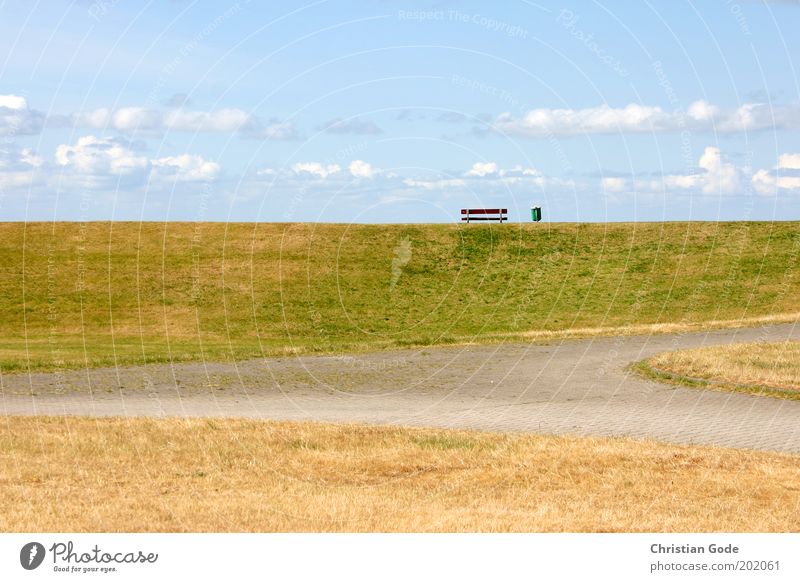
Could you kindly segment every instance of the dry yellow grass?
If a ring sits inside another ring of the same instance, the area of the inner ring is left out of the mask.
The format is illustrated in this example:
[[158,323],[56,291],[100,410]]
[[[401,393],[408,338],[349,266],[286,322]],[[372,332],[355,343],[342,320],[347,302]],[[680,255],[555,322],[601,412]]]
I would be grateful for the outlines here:
[[488,335],[483,343],[488,343],[494,340],[504,340],[516,338],[526,338],[534,341],[541,340],[605,337],[679,333],[715,329],[728,329],[754,327],[761,325],[773,325],[800,322],[800,313],[780,313],[754,317],[743,317],[736,319],[714,319],[703,322],[694,322],[684,321],[650,324],[639,324],[616,327],[585,327],[559,331],[537,330]]
[[647,360],[646,365],[656,373],[665,372],[677,380],[686,379],[693,381],[710,382],[716,387],[736,389],[790,397],[800,397],[800,341],[786,341],[774,343],[748,343],[714,346],[665,353],[657,355]]
[[687,447],[619,439],[591,439],[400,428],[226,420],[93,419],[68,417],[7,417],[0,434],[0,528],[4,531],[715,531],[800,531],[800,465],[796,456],[710,448]]

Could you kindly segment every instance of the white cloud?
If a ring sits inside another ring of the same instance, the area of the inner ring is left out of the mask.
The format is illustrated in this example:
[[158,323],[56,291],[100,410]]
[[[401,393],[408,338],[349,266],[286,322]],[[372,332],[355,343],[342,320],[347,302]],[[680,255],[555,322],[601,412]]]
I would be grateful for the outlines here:
[[755,172],[751,179],[751,182],[755,190],[761,194],[768,195],[777,193],[778,188],[777,177],[768,170],[762,169]]
[[217,178],[220,170],[219,164],[206,160],[200,155],[183,154],[178,156],[159,158],[151,161],[152,166],[151,179],[157,180],[183,182],[212,181]]
[[779,156],[777,165],[774,170],[770,170],[762,169],[755,172],[751,179],[752,184],[756,191],[762,194],[769,195],[777,194],[782,190],[792,192],[800,192],[800,154],[796,153],[784,153]]
[[292,167],[292,171],[296,174],[310,174],[324,179],[330,175],[335,174],[341,171],[341,167],[336,164],[330,164],[326,165],[318,162],[303,162],[299,163],[295,163]]
[[[637,187],[641,189],[655,189],[665,188],[669,190],[698,190],[705,194],[732,194],[741,191],[741,175],[743,171],[730,162],[725,161],[719,149],[715,147],[710,146],[705,148],[698,162],[698,166],[701,171],[689,174],[670,174],[663,176],[660,187],[654,188],[648,188],[648,182],[644,181],[637,182]],[[654,186],[651,181],[649,186]]]
[[27,101],[24,97],[13,95],[0,95],[0,107],[13,110],[23,110],[27,109]]
[[636,104],[631,104],[623,108],[616,109],[605,105],[577,110],[571,109],[535,109],[528,112],[520,119],[515,119],[508,113],[501,114],[493,125],[496,129],[508,134],[533,137],[552,135],[571,135],[589,133],[641,132],[654,130],[665,126],[669,120],[669,116],[659,107],[649,107]]
[[126,142],[109,137],[84,136],[74,145],[61,144],[57,147],[55,155],[57,165],[62,168],[62,179],[71,180],[83,186],[101,188],[117,184],[122,177],[125,185],[130,186],[144,183],[147,178],[156,183],[212,181],[219,175],[220,167],[216,162],[208,161],[199,155],[185,154],[151,159],[132,149]]
[[[697,174],[671,174],[663,176],[661,182],[655,181],[656,186],[653,189],[661,189],[662,187],[666,189],[694,189],[698,187],[701,181],[701,176]],[[640,185],[644,182],[638,182]]]
[[625,191],[627,187],[627,182],[625,178],[619,177],[604,177],[601,181],[601,185],[604,191],[617,193]]
[[493,162],[488,162],[484,163],[480,162],[475,162],[472,166],[470,170],[465,174],[468,176],[477,176],[481,177],[492,174],[496,174],[498,170],[497,164]]
[[501,183],[508,185],[522,184],[532,186],[538,186],[553,185],[556,183],[554,179],[545,177],[543,173],[535,168],[528,168],[517,165],[510,169],[498,169],[495,174],[488,174],[481,180],[495,180]]
[[601,185],[606,192],[621,192],[632,186],[633,190],[644,192],[675,191],[697,191],[707,194],[735,194],[741,192],[743,187],[742,181],[747,178],[747,168],[740,168],[726,160],[718,148],[710,146],[705,148],[698,162],[698,171],[684,174],[664,174],[659,178],[635,180],[632,185],[622,178],[609,177],[601,179]]
[[[45,120],[48,127],[74,127],[93,130],[114,130],[127,133],[159,134],[165,131],[219,133],[237,133],[248,138],[281,141],[298,139],[298,131],[291,122],[272,118],[264,123],[255,115],[238,108],[226,108],[209,111],[199,111],[187,110],[188,98],[183,94],[176,94],[167,102],[168,108],[151,108],[140,106],[131,106],[114,109],[106,107],[64,115],[51,115],[46,118],[44,114],[28,108],[28,101],[20,95],[0,95],[0,135],[27,135],[39,133],[45,126]],[[335,133],[380,133],[380,129],[371,122],[364,122],[354,119],[332,129]]]
[[349,164],[348,169],[351,174],[355,177],[371,178],[375,176],[376,172],[375,168],[368,163],[362,160],[354,160]]
[[90,111],[74,114],[72,117],[73,124],[78,127],[82,127],[94,129],[103,129],[111,125],[112,111],[107,108],[101,108]]
[[461,188],[466,187],[467,183],[464,179],[424,179],[406,178],[401,182],[406,186],[410,188],[417,188],[425,190],[436,190],[452,188]]
[[786,153],[780,155],[778,161],[778,169],[785,169],[800,170],[800,153]]
[[540,171],[534,168],[522,168],[519,166],[517,166],[511,170],[514,171],[521,171],[522,174],[526,176],[541,176],[542,174]]
[[43,159],[29,149],[19,150],[11,148],[7,149],[0,149],[0,191],[5,189],[29,187],[43,178],[43,174],[40,170],[44,163]]
[[534,168],[517,165],[509,169],[502,168],[495,162],[477,162],[463,174],[463,178],[406,178],[401,181],[406,187],[428,190],[438,190],[464,188],[482,188],[506,191],[515,186],[528,187],[574,187],[574,181],[544,176],[541,171]]
[[[356,187],[357,182],[353,182],[351,178],[374,180],[381,180],[376,183],[377,187],[383,187],[402,188],[403,184],[419,188],[432,189],[436,187],[431,180],[407,176],[401,176],[394,172],[385,171],[364,160],[355,159],[343,164],[315,162],[310,161],[295,163],[285,169],[269,167],[257,169],[254,173],[255,180],[269,178],[270,184],[280,184],[295,187],[297,178],[314,178],[316,182],[315,186],[324,187],[323,181],[338,189]],[[451,185],[464,185],[468,182],[464,179],[450,181]],[[436,180],[438,185],[447,185],[440,180]]]
[[266,126],[262,126],[255,121],[247,128],[246,133],[249,137],[261,139],[282,141],[296,139],[298,138],[297,130],[291,122],[285,121],[281,122],[276,120],[272,120]]
[[125,107],[113,111],[107,107],[74,114],[65,118],[59,118],[60,122],[83,128],[102,130],[111,129],[127,133],[136,132],[159,132],[166,131],[204,133],[238,133],[251,138],[275,140],[288,140],[297,138],[297,131],[291,122],[272,119],[264,125],[257,117],[241,109],[229,108],[210,111],[192,111],[181,108],[175,108],[164,111],[139,107]]
[[31,150],[26,148],[26,149],[21,150],[20,157],[20,161],[25,164],[33,168],[37,168],[42,166],[44,162],[43,158],[37,155]]
[[202,132],[236,132],[255,122],[254,118],[248,113],[240,109],[223,109],[209,112],[189,111],[178,109],[164,113],[163,124],[166,128],[179,131]]
[[112,175],[129,175],[147,170],[149,163],[147,158],[136,153],[123,143],[111,138],[100,138],[93,136],[84,136],[79,139],[76,145],[59,145],[56,149],[56,160],[57,164],[78,174],[95,176]]
[[77,113],[72,116],[73,124],[78,127],[87,127],[93,129],[115,129],[121,131],[154,130],[231,133],[238,131],[255,122],[255,118],[242,109],[220,109],[216,111],[188,111],[184,109],[174,109],[163,111],[141,107],[124,107],[113,112],[107,108],[96,109],[92,111]]
[[28,108],[27,100],[23,97],[14,95],[0,95],[0,135],[12,136],[17,135],[29,135],[38,133],[42,128],[44,124],[44,115],[37,111],[32,110]]
[[550,109],[542,108],[529,111],[519,119],[508,113],[501,114],[492,125],[495,130],[506,134],[527,137],[565,136],[589,134],[640,133],[667,133],[687,130],[726,133],[772,129],[800,129],[800,104],[773,106],[763,103],[747,103],[733,109],[726,110],[702,100],[691,103],[686,111],[678,110],[667,112],[660,107],[635,104],[615,108],[606,104],[582,109]]
[[463,175],[474,180],[481,180],[484,184],[492,182],[501,183],[508,185],[520,183],[525,183],[531,185],[544,185],[547,180],[539,170],[535,168],[517,165],[509,169],[504,168],[500,168],[496,162],[478,162],[473,164],[469,170]]
[[778,175],[762,169],[758,171],[753,175],[752,180],[753,185],[757,192],[764,194],[776,194],[780,190],[786,190],[794,192],[800,192],[800,176],[794,175]]
[[708,194],[721,193],[734,193],[740,190],[739,170],[731,163],[723,161],[719,148],[713,147],[706,147],[698,163],[699,167],[707,171],[703,174],[698,174],[703,192]]
[[117,110],[111,117],[111,126],[122,131],[136,131],[157,130],[161,128],[161,117],[158,112],[139,107],[130,107]]
[[711,104],[703,100],[699,100],[691,103],[687,111],[688,115],[693,119],[699,121],[707,121],[711,120],[718,115],[720,111],[718,107]]

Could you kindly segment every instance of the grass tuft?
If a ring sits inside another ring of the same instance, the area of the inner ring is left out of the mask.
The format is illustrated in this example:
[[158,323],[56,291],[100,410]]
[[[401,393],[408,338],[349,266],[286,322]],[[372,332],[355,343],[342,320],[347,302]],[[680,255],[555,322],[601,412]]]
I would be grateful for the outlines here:
[[652,379],[689,387],[700,387],[774,397],[792,400],[800,400],[800,341],[785,341],[772,343],[758,342],[705,347],[662,353],[635,364],[631,368],[635,371]]

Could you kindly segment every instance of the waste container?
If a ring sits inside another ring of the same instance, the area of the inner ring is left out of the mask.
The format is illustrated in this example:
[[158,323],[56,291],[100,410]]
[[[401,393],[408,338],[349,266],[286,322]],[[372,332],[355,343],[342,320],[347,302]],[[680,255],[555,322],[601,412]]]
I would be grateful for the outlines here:
[[532,221],[536,222],[541,221],[542,216],[541,207],[532,207],[531,209]]

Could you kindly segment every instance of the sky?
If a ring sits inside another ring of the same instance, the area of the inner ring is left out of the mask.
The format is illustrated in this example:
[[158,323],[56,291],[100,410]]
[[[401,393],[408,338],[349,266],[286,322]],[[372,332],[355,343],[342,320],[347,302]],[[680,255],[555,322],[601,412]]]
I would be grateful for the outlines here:
[[544,2],[320,0],[314,2],[58,0],[0,0],[0,220],[148,220],[385,223],[458,221],[461,208],[506,207],[513,221],[529,221],[531,205],[541,206],[546,221],[800,220],[800,83],[795,62],[800,52],[800,1],[702,0]]

